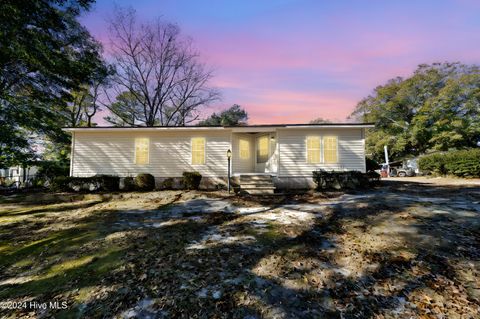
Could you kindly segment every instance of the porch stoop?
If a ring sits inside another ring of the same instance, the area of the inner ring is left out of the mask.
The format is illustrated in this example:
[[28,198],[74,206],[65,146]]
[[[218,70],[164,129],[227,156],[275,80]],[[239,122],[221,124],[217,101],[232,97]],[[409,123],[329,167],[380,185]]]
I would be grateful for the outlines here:
[[254,195],[261,195],[274,194],[275,188],[271,175],[267,174],[241,174],[239,177],[239,191]]

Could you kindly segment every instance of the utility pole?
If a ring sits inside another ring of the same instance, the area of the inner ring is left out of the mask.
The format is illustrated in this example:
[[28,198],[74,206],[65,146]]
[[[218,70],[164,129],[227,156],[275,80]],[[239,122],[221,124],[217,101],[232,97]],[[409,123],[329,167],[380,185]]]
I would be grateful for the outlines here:
[[230,194],[231,187],[230,183],[231,167],[230,162],[231,164],[231,159],[232,153],[230,149],[228,149],[227,152],[227,160],[228,170],[227,181],[227,185],[228,193]]
[[384,147],[385,161],[387,168],[387,177],[390,177],[390,169],[389,165],[388,148],[386,144]]

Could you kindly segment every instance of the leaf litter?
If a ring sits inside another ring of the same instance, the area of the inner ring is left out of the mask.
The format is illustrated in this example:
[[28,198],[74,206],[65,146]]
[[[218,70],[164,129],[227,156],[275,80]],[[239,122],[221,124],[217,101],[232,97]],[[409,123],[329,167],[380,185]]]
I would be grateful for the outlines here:
[[[29,317],[55,317],[64,313],[82,317],[155,318],[319,318],[356,318],[363,317],[386,318],[476,318],[480,312],[479,251],[479,189],[474,187],[427,185],[411,184],[390,184],[364,193],[284,195],[273,198],[237,197],[218,192],[189,192],[171,191],[114,195],[95,203],[76,199],[77,206],[68,205],[60,211],[59,204],[24,207],[11,202],[1,211],[9,220],[0,224],[1,254],[6,257],[0,264],[0,300],[46,300],[53,298],[69,301],[68,310],[0,310],[2,316]],[[73,263],[74,268],[45,276],[62,263],[89,257],[86,263]],[[21,223],[8,213],[22,211]],[[26,275],[30,281],[21,281]],[[36,213],[41,207],[43,215]]]

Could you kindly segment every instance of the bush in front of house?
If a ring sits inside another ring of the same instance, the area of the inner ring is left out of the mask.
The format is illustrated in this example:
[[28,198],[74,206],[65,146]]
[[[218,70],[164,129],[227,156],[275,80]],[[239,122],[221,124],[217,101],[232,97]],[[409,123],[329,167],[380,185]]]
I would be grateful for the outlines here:
[[372,159],[368,158],[365,159],[366,163],[366,171],[369,172],[379,169],[380,169],[380,166],[378,162]]
[[55,192],[63,192],[70,191],[69,183],[71,178],[66,176],[58,176],[54,178],[53,178],[50,183],[49,185],[49,189]]
[[182,177],[183,175],[182,181],[183,187],[188,190],[198,190],[201,182],[202,176],[199,172],[193,171],[195,172],[183,172]]
[[124,191],[131,191],[135,190],[135,179],[132,177],[126,177],[124,178],[123,179],[122,188],[120,188]]
[[155,189],[155,180],[154,176],[148,173],[139,173],[135,178],[135,183],[136,189],[140,190],[141,191],[151,191]]
[[99,190],[106,191],[118,191],[119,189],[119,185],[120,179],[118,176],[106,175],[95,175],[92,179],[98,184],[99,188]]
[[97,175],[90,177],[76,177],[58,176],[53,179],[48,187],[53,191],[57,192],[74,191],[106,191],[110,192],[119,190],[119,182],[120,178],[116,176],[106,175]]
[[418,162],[420,170],[424,173],[429,174],[452,175],[460,177],[480,177],[480,149],[472,149],[468,150],[462,150],[440,153],[436,153],[425,155],[419,158]]
[[315,190],[324,190],[333,189],[337,190],[346,189],[353,189],[364,188],[370,186],[374,181],[379,179],[379,176],[373,176],[373,173],[378,174],[374,172],[369,174],[358,172],[360,171],[332,171],[318,170],[313,172],[313,179],[317,186]]
[[174,188],[174,179],[170,177],[169,178],[165,178],[161,183],[161,187],[159,188],[166,190],[170,190]]

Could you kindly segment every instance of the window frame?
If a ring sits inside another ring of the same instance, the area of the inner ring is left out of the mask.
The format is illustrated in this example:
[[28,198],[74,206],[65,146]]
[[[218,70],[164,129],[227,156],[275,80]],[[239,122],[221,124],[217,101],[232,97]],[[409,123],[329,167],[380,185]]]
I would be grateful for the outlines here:
[[[332,135],[326,135],[322,137],[323,152],[322,150],[323,156],[323,163],[328,164],[337,164],[340,162],[339,157],[339,143],[338,136]],[[336,147],[335,152],[336,150],[336,161],[334,162],[327,162],[325,158],[325,139],[327,138],[335,138],[336,144],[335,142]]]
[[[149,165],[150,163],[150,138],[146,137],[136,137],[134,141],[134,164],[137,165]],[[137,160],[137,141],[139,141],[140,140],[145,140],[147,141],[146,146],[147,144],[147,158],[146,163],[138,163]]]
[[[323,148],[323,144],[322,142],[323,140],[321,135],[307,135],[305,139],[306,159],[305,159],[307,164],[319,164],[323,163],[323,151],[322,153]],[[318,150],[319,154],[318,158],[318,162],[309,162],[309,158],[308,153],[309,152],[308,141],[309,138],[318,138],[319,142],[319,146]]]
[[[197,137],[192,137],[190,140],[190,164],[196,166],[206,165],[207,155],[206,151],[207,141],[206,137],[199,136]],[[196,139],[203,139],[203,159],[203,163],[193,163],[193,156],[194,152],[193,147],[193,141]]]
[[[251,158],[251,147],[250,142],[248,139],[240,138],[238,147],[239,157],[240,160],[250,160]],[[246,146],[247,148],[243,150],[247,152],[247,156],[242,156],[242,147],[242,142],[246,143]]]
[[[271,155],[270,135],[262,135],[255,138],[255,163],[258,164],[264,164],[268,162]],[[267,142],[266,143],[267,151],[265,161],[259,161],[260,157],[259,153],[260,147],[260,140],[262,139],[266,139]]]

